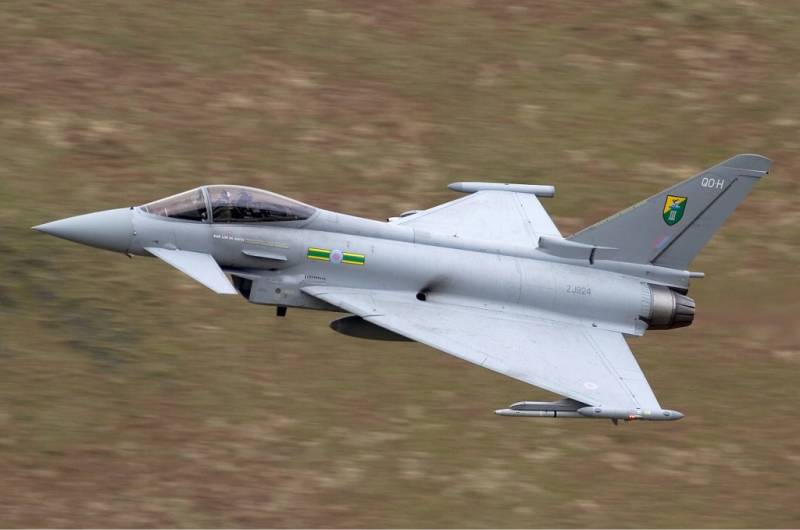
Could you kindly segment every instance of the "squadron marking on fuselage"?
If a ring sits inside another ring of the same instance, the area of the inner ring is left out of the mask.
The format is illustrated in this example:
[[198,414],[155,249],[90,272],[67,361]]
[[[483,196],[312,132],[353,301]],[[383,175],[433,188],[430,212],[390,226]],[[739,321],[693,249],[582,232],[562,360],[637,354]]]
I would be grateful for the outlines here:
[[361,266],[365,265],[366,259],[364,254],[350,252],[346,252],[339,250],[333,250],[314,247],[309,247],[307,253],[307,259],[318,261],[331,262],[336,264],[340,263],[350,265],[356,265]]

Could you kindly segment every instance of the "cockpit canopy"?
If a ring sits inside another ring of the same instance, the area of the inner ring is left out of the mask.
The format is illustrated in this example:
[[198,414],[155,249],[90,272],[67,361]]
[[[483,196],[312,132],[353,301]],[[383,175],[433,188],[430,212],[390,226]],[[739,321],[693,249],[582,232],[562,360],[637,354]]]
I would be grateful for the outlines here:
[[257,223],[306,220],[316,211],[313,207],[273,193],[250,187],[226,185],[215,185],[195,189],[147,204],[140,208],[148,213],[182,220],[221,223]]

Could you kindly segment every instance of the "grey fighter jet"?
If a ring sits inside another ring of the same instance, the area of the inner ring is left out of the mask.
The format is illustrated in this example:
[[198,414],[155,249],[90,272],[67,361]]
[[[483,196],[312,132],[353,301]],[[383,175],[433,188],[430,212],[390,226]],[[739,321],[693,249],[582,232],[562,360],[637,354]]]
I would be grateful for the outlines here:
[[277,306],[277,314],[284,317],[288,307],[350,313],[330,323],[337,332],[366,339],[416,341],[564,397],[556,402],[522,401],[495,412],[499,415],[529,417],[678,420],[683,414],[661,407],[625,341],[625,336],[641,336],[649,329],[665,330],[692,324],[696,302],[687,296],[690,280],[704,274],[687,270],[693,259],[772,164],[760,155],[744,154],[733,157],[569,237],[563,237],[538,199],[555,195],[553,186],[475,182],[454,183],[448,187],[467,196],[426,210],[403,213],[384,222],[327,211],[270,192],[243,186],[209,185],[147,204],[75,216],[37,226],[35,230],[84,244],[131,255],[155,256],[219,294],[239,294],[252,303]]

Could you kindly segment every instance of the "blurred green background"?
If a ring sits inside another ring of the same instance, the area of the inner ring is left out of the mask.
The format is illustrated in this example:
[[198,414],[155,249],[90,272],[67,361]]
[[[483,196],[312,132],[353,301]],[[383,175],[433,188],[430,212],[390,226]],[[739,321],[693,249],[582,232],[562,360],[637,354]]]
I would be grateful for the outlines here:
[[[795,527],[800,525],[800,429],[798,421],[800,189],[800,11],[796,1],[413,1],[50,1],[4,0],[0,8],[0,526],[168,526],[485,527]],[[365,342],[338,335],[326,327],[332,314],[290,311],[286,320],[236,297],[219,297],[156,260],[128,258],[35,234],[29,226],[70,215],[145,202],[205,183],[237,183],[266,188],[324,208],[377,218],[454,199],[445,184],[460,179],[555,184],[559,195],[545,203],[564,233],[570,233],[741,151],[756,152],[776,160],[772,170],[692,266],[708,275],[692,284],[699,312],[693,327],[634,339],[633,348],[663,405],[687,413],[685,420],[669,424],[509,420],[491,412],[514,401],[552,396],[419,345]]]

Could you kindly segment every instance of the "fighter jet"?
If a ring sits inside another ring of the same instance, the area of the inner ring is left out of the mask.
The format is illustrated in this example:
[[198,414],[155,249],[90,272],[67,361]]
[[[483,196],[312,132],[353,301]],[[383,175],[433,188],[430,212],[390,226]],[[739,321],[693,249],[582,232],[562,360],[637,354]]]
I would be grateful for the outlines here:
[[276,306],[278,316],[286,316],[287,307],[350,313],[330,323],[335,332],[366,339],[415,341],[564,397],[557,402],[521,401],[495,412],[503,416],[626,420],[678,420],[682,413],[661,407],[624,338],[691,325],[695,315],[695,301],[687,296],[691,279],[705,276],[689,270],[689,264],[772,164],[761,155],[743,154],[731,158],[568,237],[563,236],[538,199],[554,196],[554,186],[457,181],[448,188],[467,195],[427,210],[410,211],[382,222],[324,210],[274,193],[245,186],[208,185],[146,204],[80,215],[36,226],[35,230],[83,244],[126,254],[157,257],[219,294],[239,294],[251,303]]

